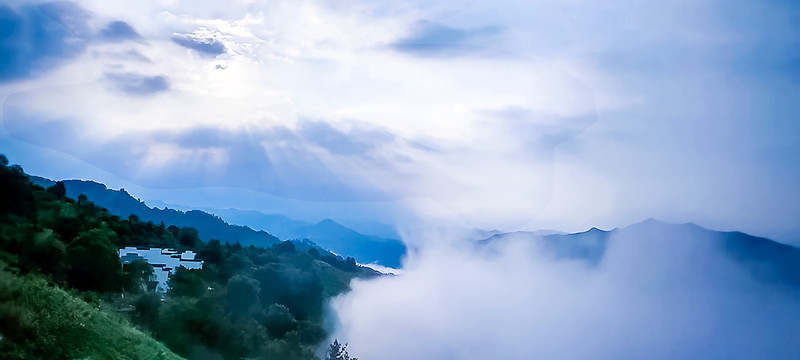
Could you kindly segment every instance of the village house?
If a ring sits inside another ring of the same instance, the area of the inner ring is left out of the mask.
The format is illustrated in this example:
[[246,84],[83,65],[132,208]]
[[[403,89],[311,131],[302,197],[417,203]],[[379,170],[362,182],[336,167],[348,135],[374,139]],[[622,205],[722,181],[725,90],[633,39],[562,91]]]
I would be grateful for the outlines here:
[[152,248],[146,248],[126,247],[119,250],[119,256],[122,264],[127,264],[133,261],[141,259],[152,265],[154,270],[153,279],[156,283],[155,291],[161,293],[165,293],[168,289],[167,281],[170,275],[175,273],[176,269],[181,266],[188,269],[201,269],[204,261],[195,259],[196,254],[192,251],[187,251],[180,253],[172,249]]

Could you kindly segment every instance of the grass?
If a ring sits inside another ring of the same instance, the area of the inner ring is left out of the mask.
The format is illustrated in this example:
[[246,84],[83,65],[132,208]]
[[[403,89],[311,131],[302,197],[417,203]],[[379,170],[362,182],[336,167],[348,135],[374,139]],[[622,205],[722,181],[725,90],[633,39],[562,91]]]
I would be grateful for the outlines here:
[[105,312],[57,287],[49,284],[43,279],[27,276],[21,277],[4,270],[0,270],[0,358],[7,359],[159,359],[181,359],[162,344],[135,328],[126,320],[115,314]]

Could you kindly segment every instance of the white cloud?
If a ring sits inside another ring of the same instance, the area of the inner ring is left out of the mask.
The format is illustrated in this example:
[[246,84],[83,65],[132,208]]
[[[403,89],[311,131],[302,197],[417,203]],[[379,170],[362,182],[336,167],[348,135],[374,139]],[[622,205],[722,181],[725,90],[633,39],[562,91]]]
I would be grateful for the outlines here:
[[[561,118],[594,113],[592,93],[579,81],[541,61],[533,62],[518,58],[489,58],[477,57],[438,59],[415,57],[395,52],[385,47],[419,19],[403,13],[398,17],[373,16],[374,8],[361,4],[341,9],[314,2],[270,4],[262,8],[252,4],[227,11],[227,17],[214,18],[202,7],[185,13],[180,6],[168,6],[161,11],[133,6],[125,17],[146,39],[129,45],[154,62],[122,61],[103,56],[107,51],[125,51],[117,45],[95,45],[92,52],[52,75],[52,88],[27,91],[8,101],[12,108],[36,119],[56,119],[86,135],[82,140],[93,146],[141,132],[187,131],[200,127],[248,133],[273,161],[293,161],[303,168],[303,158],[274,158],[276,140],[258,135],[278,126],[298,131],[300,119],[322,119],[343,132],[358,122],[399,136],[399,141],[367,150],[365,161],[307,147],[303,151],[326,166],[347,183],[366,185],[390,198],[429,197],[441,202],[457,216],[476,224],[502,221],[518,223],[540,207],[548,196],[548,160],[535,160],[524,154],[526,143],[537,140],[517,137],[513,132],[496,131],[484,111],[518,107],[548,116],[526,119],[534,125],[560,126]],[[180,166],[212,167],[233,157],[229,149],[189,149],[184,145],[143,142],[139,140],[136,149],[120,149],[118,154],[142,154],[142,161],[128,163],[147,175],[135,177],[140,181]],[[101,75],[112,70],[167,78],[171,91],[138,98],[107,90]],[[410,145],[418,139],[440,144],[434,152],[422,151]],[[100,17],[113,18],[118,12],[103,13],[104,5],[84,3]],[[192,154],[213,155],[213,162],[183,161]],[[82,69],[98,69],[81,76],[80,84],[67,74],[76,74]],[[188,45],[184,47],[171,40],[176,36]]]
[[406,265],[402,275],[352,283],[353,291],[334,300],[332,306],[338,315],[339,328],[333,336],[350,343],[350,353],[361,358],[400,359],[481,359],[492,358],[515,359],[548,358],[571,359],[668,358],[791,358],[798,345],[792,339],[798,328],[797,290],[754,281],[744,266],[723,255],[724,251],[697,229],[685,226],[666,229],[651,224],[632,228],[611,236],[601,262],[595,266],[580,260],[554,260],[543,244],[522,236],[478,250],[465,244],[427,247]]

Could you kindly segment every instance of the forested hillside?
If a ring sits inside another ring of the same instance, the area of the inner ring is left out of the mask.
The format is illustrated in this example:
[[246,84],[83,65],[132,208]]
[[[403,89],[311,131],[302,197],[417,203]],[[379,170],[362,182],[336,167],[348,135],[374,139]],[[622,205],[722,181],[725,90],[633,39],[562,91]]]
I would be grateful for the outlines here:
[[[81,194],[85,195],[93,202],[124,218],[134,213],[141,221],[161,222],[183,227],[193,227],[197,229],[202,240],[223,239],[227,242],[245,245],[268,246],[283,240],[300,240],[307,239],[323,248],[345,256],[349,256],[364,264],[375,263],[385,266],[399,268],[406,253],[406,246],[400,240],[362,234],[339,224],[329,219],[314,223],[290,219],[284,216],[264,214],[259,212],[230,209],[214,209],[211,213],[198,210],[181,211],[169,208],[152,208],[123,189],[116,190],[108,188],[103,184],[92,181],[78,180],[63,180],[67,197],[78,198]],[[56,181],[36,176],[30,176],[32,182],[45,188],[55,185]]]
[[[76,199],[81,195],[86,195],[89,200],[105,208],[111,213],[126,218],[132,214],[137,216],[143,222],[165,223],[180,227],[192,227],[198,230],[200,239],[207,241],[213,239],[222,239],[226,242],[237,243],[243,245],[269,246],[280,241],[278,238],[265,231],[257,231],[245,226],[233,225],[214,215],[198,210],[183,211],[167,208],[161,209],[148,207],[145,203],[135,198],[124,189],[116,190],[109,189],[103,184],[92,181],[76,180],[66,180],[62,182],[66,191],[66,196]],[[55,181],[35,176],[29,177],[33,183],[46,188],[55,185]]]
[[[322,325],[324,304],[327,299],[346,290],[351,278],[377,276],[376,272],[356,265],[353,259],[344,259],[315,248],[300,251],[292,242],[281,242],[267,248],[226,243],[225,239],[201,241],[196,229],[143,221],[134,216],[121,218],[89,201],[87,197],[68,198],[62,182],[46,188],[32,184],[19,165],[9,166],[6,157],[0,157],[0,258],[3,292],[0,301],[0,358],[152,358],[152,354],[167,358],[174,356],[166,349],[159,355],[159,345],[144,334],[148,334],[179,355],[190,358],[219,359],[261,358],[266,359],[315,359],[314,351],[328,335]],[[163,247],[195,251],[204,264],[201,270],[178,269],[169,282],[170,290],[162,300],[158,294],[146,290],[152,267],[140,261],[121,266],[117,250],[124,246]],[[54,312],[59,316],[45,318],[57,321],[54,325],[37,319]],[[133,335],[118,339],[126,331]]]

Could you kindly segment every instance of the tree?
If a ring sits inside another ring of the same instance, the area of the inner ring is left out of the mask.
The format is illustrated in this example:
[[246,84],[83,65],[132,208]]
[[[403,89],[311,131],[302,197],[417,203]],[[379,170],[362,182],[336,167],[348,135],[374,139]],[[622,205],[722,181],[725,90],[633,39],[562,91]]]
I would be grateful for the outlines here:
[[358,270],[358,266],[354,258],[348,256],[345,261],[344,271],[355,272]]
[[288,253],[292,253],[296,251],[296,247],[292,241],[282,241],[284,242],[277,243],[272,246],[272,248],[274,252],[279,254]]
[[301,343],[309,345],[315,345],[321,343],[328,335],[324,328],[320,324],[306,320],[298,321],[297,331]]
[[290,331],[297,329],[298,325],[296,320],[285,306],[278,304],[271,304],[264,319],[264,325],[266,328],[269,335],[273,338],[281,338]]
[[258,303],[259,288],[259,284],[251,278],[240,275],[236,275],[231,278],[227,286],[227,290],[226,294],[230,310],[238,315],[243,315],[249,313],[252,307]]
[[66,246],[60,239],[59,235],[49,228],[45,228],[40,232],[35,235],[33,241],[26,241],[22,243],[22,249],[21,259],[23,264],[30,270],[37,270],[43,273],[51,275],[54,280],[61,282],[66,276],[67,271],[69,267],[69,258],[67,254]]
[[180,228],[174,225],[170,225],[167,227],[167,231],[168,231],[177,239]]
[[173,275],[170,276],[168,280],[169,291],[168,292],[170,296],[181,296],[198,297],[202,296],[206,288],[202,280],[198,275],[196,270],[190,270],[183,267],[178,267]]
[[234,253],[225,260],[221,275],[226,279],[228,279],[236,274],[241,272],[245,270],[253,268],[254,266],[252,262],[242,251],[239,251]]
[[123,286],[125,290],[135,293],[141,292],[147,289],[147,284],[153,275],[153,267],[143,259],[139,259],[123,265]]
[[70,285],[80,290],[104,292],[115,291],[119,289],[121,280],[121,266],[114,241],[116,234],[108,229],[96,228],[80,234],[70,245],[68,251],[71,267],[68,276]]
[[151,292],[147,292],[138,297],[133,304],[135,308],[133,320],[138,324],[142,325],[149,329],[155,329],[157,323],[159,310],[161,305],[161,299],[158,294]]
[[326,354],[325,360],[359,360],[356,358],[351,358],[346,350],[347,344],[341,345],[336,338],[329,346],[328,350]]
[[215,239],[212,239],[199,251],[198,256],[199,258],[204,260],[206,263],[218,265],[218,266],[222,264],[224,256],[221,246],[220,241]]
[[198,230],[194,228],[190,227],[184,227],[179,230],[177,235],[177,239],[179,244],[186,247],[193,248],[200,242]]
[[0,161],[0,177],[0,213],[4,218],[8,214],[14,214],[29,218],[33,218],[36,212],[35,200],[33,194],[33,188],[28,177],[19,165],[7,166],[8,160],[4,156]]
[[56,198],[60,200],[63,199],[66,195],[66,189],[64,184],[62,181],[58,181],[56,184],[48,188],[47,187],[47,192],[52,194],[56,196]]

